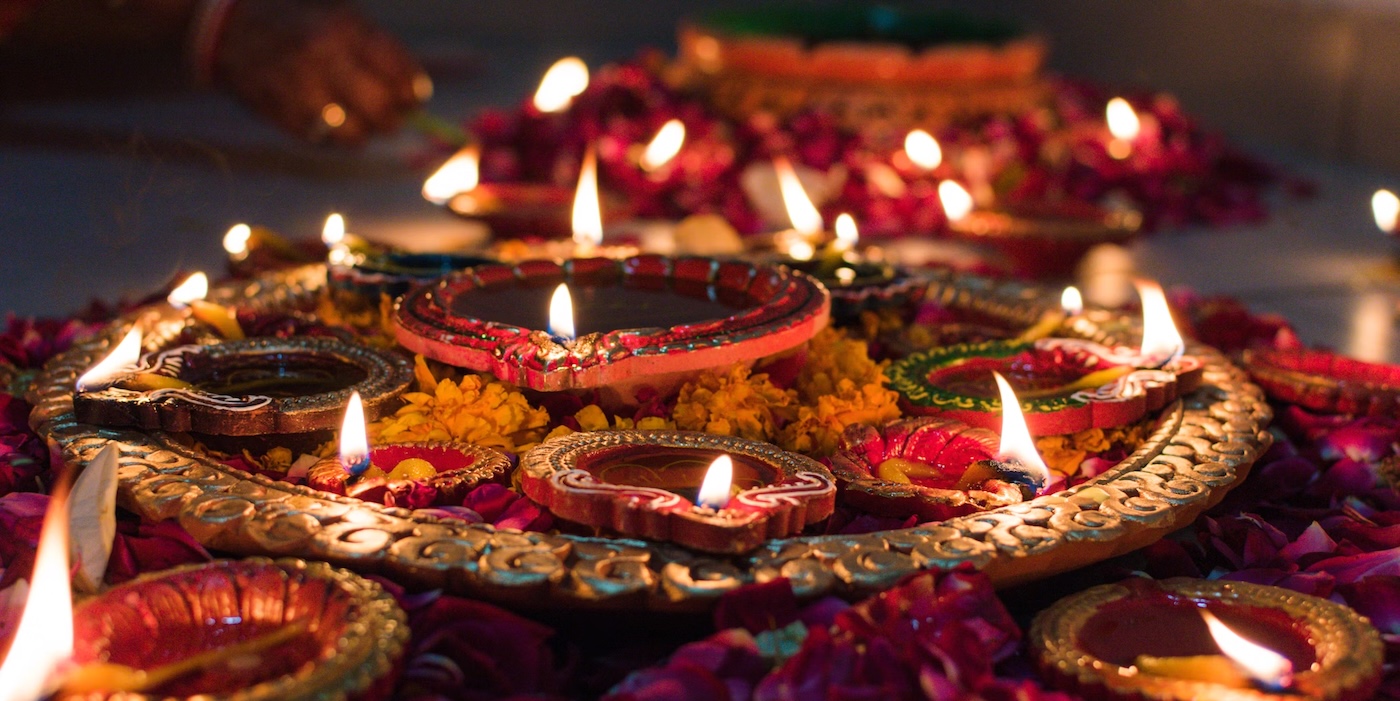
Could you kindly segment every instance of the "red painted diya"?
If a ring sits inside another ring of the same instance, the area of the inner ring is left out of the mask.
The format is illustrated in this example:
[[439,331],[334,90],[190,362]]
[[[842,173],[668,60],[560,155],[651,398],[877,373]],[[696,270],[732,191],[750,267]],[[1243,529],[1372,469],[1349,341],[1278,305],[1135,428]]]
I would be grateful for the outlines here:
[[996,461],[1000,437],[992,431],[938,416],[892,422],[882,427],[852,426],[845,431],[838,452],[831,458],[830,467],[839,484],[841,501],[874,514],[897,517],[917,516],[923,522],[941,520],[1021,502],[1026,497],[1021,486],[1029,486],[1026,475],[1015,470],[1015,464]]
[[76,392],[73,405],[78,421],[97,425],[223,436],[249,436],[302,433],[337,428],[350,393],[359,391],[371,419],[389,413],[412,380],[412,366],[402,356],[327,338],[299,337],[286,339],[260,338],[206,345],[182,346],[144,356],[140,363],[102,388]]
[[[1241,582],[1173,579],[1160,581],[1136,580],[1091,588],[1057,602],[1037,616],[1028,632],[1028,647],[1042,676],[1058,687],[1088,698],[1200,701],[1266,699],[1311,699],[1344,700],[1370,698],[1381,680],[1383,649],[1380,636],[1364,617],[1336,603],[1284,589]],[[1211,614],[1229,631],[1212,633],[1201,611]],[[1230,632],[1267,651],[1262,654],[1231,639]]]
[[1070,276],[1079,261],[1090,248],[1103,243],[1124,244],[1136,236],[1141,224],[1141,215],[1132,211],[1113,211],[1077,200],[1051,203],[1029,203],[998,210],[975,210],[949,224],[949,230],[954,237],[994,249],[1008,259],[1017,275],[1035,278]]
[[[806,342],[827,324],[830,305],[826,290],[808,276],[784,268],[735,261],[643,255],[620,260],[600,258],[479,266],[410,292],[396,305],[396,337],[405,348],[451,365],[491,374],[504,381],[541,391],[609,388],[624,396],[627,388],[647,384],[665,392],[697,372],[773,355]],[[570,341],[553,338],[547,331],[550,298],[560,282],[570,285],[577,338]]]
[[318,462],[307,471],[307,485],[319,490],[385,504],[387,494],[410,487],[414,482],[436,490],[432,505],[461,505],[469,490],[483,483],[504,481],[511,468],[510,460],[503,454],[490,448],[457,442],[435,443],[397,443],[373,447],[370,453],[369,469],[364,474],[352,475],[338,457],[329,457]]
[[1245,352],[1244,364],[1253,379],[1273,398],[1297,404],[1306,408],[1323,412],[1375,416],[1400,416],[1400,366],[1370,363],[1324,351],[1303,349],[1299,350],[1250,350]]
[[1028,428],[1035,435],[1061,435],[1093,428],[1109,428],[1130,424],[1199,386],[1203,364],[1194,356],[1181,356],[1156,369],[1141,367],[1149,361],[1127,347],[1110,348],[1082,339],[1046,338],[1032,342],[998,341],[941,347],[907,357],[886,369],[893,388],[901,393],[901,405],[907,414],[945,416],[980,428],[997,429],[1000,425],[1000,400],[991,372],[995,370],[1007,377],[1021,401]]
[[324,563],[256,558],[185,566],[139,577],[77,604],[74,614],[74,661],[79,665],[106,663],[154,672],[197,656],[215,658],[142,693],[103,693],[64,694],[65,698],[118,698],[136,701],[176,697],[227,698],[267,701],[290,699],[382,699],[391,693],[409,636],[405,614],[380,585]]
[[[572,233],[572,211],[575,189],[543,183],[513,182],[509,183],[483,183],[470,190],[456,194],[445,204],[449,210],[465,218],[480,221],[488,225],[496,236],[517,236],[530,235],[551,238],[568,238]],[[631,216],[626,200],[604,193],[600,193],[601,214],[604,222],[619,221]]]
[[[834,508],[836,489],[831,475],[820,463],[801,455],[782,451],[771,444],[687,431],[605,431],[575,434],[543,443],[521,457],[520,484],[526,495],[561,519],[630,536],[673,542],[702,551],[727,554],[745,553],[768,539],[795,535],[808,525],[829,517]],[[733,461],[733,478],[727,503],[718,509],[697,505],[697,496],[710,464],[723,454]]]

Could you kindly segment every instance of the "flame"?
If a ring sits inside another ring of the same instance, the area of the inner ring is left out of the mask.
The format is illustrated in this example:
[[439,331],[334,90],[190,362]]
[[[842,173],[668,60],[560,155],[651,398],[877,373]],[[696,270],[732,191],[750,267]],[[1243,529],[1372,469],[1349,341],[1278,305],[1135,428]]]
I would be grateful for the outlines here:
[[182,283],[171,291],[167,297],[167,302],[177,309],[183,309],[193,301],[202,300],[206,297],[209,285],[207,275],[201,271],[193,273]]
[[913,129],[907,135],[904,142],[904,150],[908,158],[918,167],[924,170],[932,170],[941,164],[943,156],[940,146],[935,138],[927,131],[920,129]]
[[321,238],[324,244],[329,247],[334,247],[343,243],[346,233],[346,225],[343,216],[338,213],[332,213],[327,218],[323,227]]
[[560,284],[552,296],[550,304],[548,333],[553,336],[569,340],[573,340],[576,336],[571,295],[566,284]]
[[793,228],[804,235],[813,236],[820,234],[823,229],[822,217],[803,188],[794,168],[785,157],[777,156],[773,161],[779,184],[781,196]]
[[1083,310],[1084,304],[1082,296],[1077,287],[1071,285],[1066,287],[1062,293],[1061,300],[1061,309],[1068,315],[1075,315],[1080,314]]
[[238,257],[245,256],[249,250],[249,243],[252,233],[251,229],[247,224],[239,223],[230,228],[223,238],[223,247],[230,256]]
[[459,193],[469,191],[477,187],[479,180],[479,149],[475,146],[467,146],[458,151],[433,173],[422,185],[422,197],[435,204],[443,204]]
[[1143,313],[1143,339],[1140,353],[1143,358],[1152,360],[1154,365],[1165,363],[1184,351],[1184,341],[1173,321],[1162,287],[1155,282],[1139,280],[1134,283],[1141,298]]
[[554,113],[566,110],[571,104],[573,99],[584,91],[589,83],[589,73],[587,65],[577,57],[570,56],[558,60],[545,73],[533,99],[534,106],[541,112]]
[[842,213],[836,218],[834,226],[837,250],[847,251],[855,248],[859,240],[859,232],[854,218],[849,213]]
[[[74,641],[72,597],[69,576],[69,505],[67,487],[60,486],[54,490],[44,517],[26,602],[6,657],[0,665],[0,699],[7,701],[27,701],[44,697],[53,691],[58,671],[72,657]],[[104,451],[116,450],[115,445],[109,445]]]
[[359,474],[369,467],[369,446],[367,436],[366,423],[362,400],[358,391],[352,393],[347,404],[340,435],[339,456],[342,467],[351,474]]
[[595,151],[591,146],[586,153],[581,167],[579,179],[573,204],[572,219],[573,241],[584,253],[594,246],[601,245],[603,238],[603,230],[598,190],[596,156]]
[[1200,608],[1200,614],[1205,621],[1212,637],[1225,656],[1229,658],[1250,677],[1271,688],[1284,688],[1292,684],[1293,664],[1285,657],[1276,652],[1242,637],[1207,610]]
[[1397,220],[1400,216],[1400,198],[1397,198],[1396,194],[1386,189],[1380,189],[1374,194],[1371,202],[1374,218],[1377,225],[1383,232],[1392,233],[1396,232]]
[[993,371],[994,377],[999,389],[1002,409],[1002,419],[1001,438],[998,455],[1002,459],[1014,459],[1020,462],[1036,479],[1038,483],[1042,485],[1048,482],[1050,476],[1048,468],[1037,451],[1033,439],[1030,434],[1017,397],[1007,381],[1000,373]]
[[685,140],[686,132],[684,125],[679,119],[671,119],[661,127],[646,148],[640,162],[642,168],[647,171],[654,171],[672,160],[679,152]]
[[121,376],[130,373],[140,358],[142,347],[142,334],[139,328],[132,328],[108,355],[77,379],[76,388],[79,392],[103,389]]
[[733,477],[733,462],[729,455],[720,455],[710,465],[703,480],[697,496],[696,502],[697,506],[719,510],[726,506],[730,498],[730,493]]
[[809,261],[815,256],[815,248],[811,243],[800,239],[794,241],[789,245],[788,252],[789,257],[799,261]]
[[944,180],[939,183],[938,189],[940,201],[947,217],[950,222],[956,222],[964,218],[971,212],[973,205],[973,199],[969,192],[957,182],[950,180]]
[[1141,127],[1139,118],[1129,103],[1124,98],[1114,98],[1108,102],[1106,110],[1106,119],[1109,130],[1113,137],[1125,141],[1130,141],[1138,136]]

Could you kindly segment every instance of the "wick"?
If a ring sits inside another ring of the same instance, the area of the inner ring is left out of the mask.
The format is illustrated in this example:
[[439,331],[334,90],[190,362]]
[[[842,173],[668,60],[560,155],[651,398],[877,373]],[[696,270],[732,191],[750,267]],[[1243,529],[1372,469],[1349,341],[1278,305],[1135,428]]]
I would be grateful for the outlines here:
[[371,465],[370,455],[366,454],[361,457],[353,461],[347,461],[343,456],[340,461],[343,468],[350,476],[357,477],[367,471]]

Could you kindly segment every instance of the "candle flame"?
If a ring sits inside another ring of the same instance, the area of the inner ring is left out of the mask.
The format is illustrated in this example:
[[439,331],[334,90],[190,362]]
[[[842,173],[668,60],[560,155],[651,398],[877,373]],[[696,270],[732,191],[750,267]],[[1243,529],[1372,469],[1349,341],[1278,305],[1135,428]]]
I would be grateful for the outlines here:
[[1374,219],[1377,225],[1384,233],[1395,233],[1397,226],[1397,220],[1400,216],[1400,200],[1395,193],[1386,189],[1382,189],[1375,192],[1371,201]]
[[1068,315],[1076,315],[1082,312],[1084,307],[1083,297],[1077,287],[1070,285],[1063,290],[1061,298],[1061,309]]
[[574,98],[583,92],[589,84],[589,73],[587,65],[577,57],[570,56],[558,60],[546,71],[534,96],[533,103],[537,110],[546,113],[556,113],[568,109]]
[[340,245],[344,241],[346,233],[346,224],[343,216],[338,213],[332,213],[327,218],[323,227],[321,238],[324,244],[329,247],[334,247]]
[[722,509],[726,506],[730,498],[730,493],[733,477],[733,463],[731,457],[727,455],[720,455],[711,464],[706,473],[699,491],[696,502],[698,506],[717,510]]
[[836,218],[834,226],[837,249],[843,251],[847,251],[855,248],[859,240],[859,232],[854,218],[849,213],[842,213]]
[[1106,119],[1110,133],[1114,138],[1125,141],[1130,141],[1138,136],[1140,129],[1140,119],[1129,103],[1121,97],[1116,97],[1109,101],[1106,108]]
[[1048,468],[1036,450],[1034,441],[1030,434],[1018,399],[1007,381],[1000,373],[993,371],[1000,395],[1002,410],[1001,440],[997,457],[1001,459],[1013,459],[1021,463],[1040,486],[1046,484],[1050,477]]
[[106,387],[120,377],[134,371],[134,367],[140,358],[142,347],[142,334],[139,328],[132,328],[110,353],[76,380],[76,389],[80,392],[99,390]]
[[192,274],[182,283],[171,291],[167,297],[167,303],[178,309],[183,309],[193,301],[202,300],[207,296],[209,284],[206,274],[201,271]]
[[686,133],[684,124],[678,119],[671,119],[664,124],[649,143],[644,152],[640,162],[643,169],[647,171],[654,171],[672,160],[679,152],[684,142]]
[[788,159],[779,155],[772,160],[778,180],[781,196],[793,229],[807,236],[819,235],[823,229],[822,217],[802,186],[795,170]]
[[573,240],[582,252],[588,252],[590,248],[601,244],[603,240],[603,229],[598,189],[596,157],[595,151],[591,146],[586,153],[581,167],[579,179],[573,204],[572,217]]
[[223,238],[223,246],[228,255],[237,257],[247,255],[249,248],[249,243],[252,233],[251,228],[246,223],[239,223],[230,228]]
[[939,183],[938,190],[940,201],[947,217],[950,222],[956,222],[966,217],[971,211],[973,207],[973,199],[969,192],[960,184],[951,180],[944,180]]
[[560,284],[553,293],[550,304],[548,333],[553,336],[567,340],[573,340],[576,336],[571,295],[566,284]]
[[[54,490],[45,513],[33,569],[28,585],[28,595],[6,657],[0,665],[0,699],[7,701],[27,701],[45,697],[55,689],[59,671],[72,656],[74,643],[72,596],[69,575],[69,504],[67,487],[59,486]],[[102,452],[118,450],[114,444],[109,444]]]
[[1152,281],[1137,280],[1135,284],[1141,299],[1143,314],[1143,336],[1140,354],[1143,358],[1152,360],[1153,365],[1162,364],[1172,359],[1184,351],[1184,341],[1173,320],[1163,291],[1160,285]]
[[796,240],[791,243],[788,250],[788,255],[795,260],[802,261],[809,261],[815,256],[815,248],[811,243],[804,240]]
[[339,445],[339,457],[342,467],[351,475],[357,475],[369,468],[369,448],[364,410],[361,395],[357,391],[352,393],[348,401],[341,429]]
[[923,170],[932,170],[941,164],[943,157],[942,150],[936,139],[928,132],[922,129],[913,129],[907,135],[904,142],[904,150],[910,161]]
[[443,204],[459,193],[470,191],[477,187],[479,180],[479,149],[475,146],[467,146],[458,151],[433,173],[422,185],[422,197],[435,204]]
[[1205,621],[1212,637],[1224,655],[1229,658],[1247,675],[1266,686],[1275,689],[1286,688],[1292,684],[1293,665],[1285,656],[1251,641],[1239,635],[1206,609],[1200,609],[1200,614]]

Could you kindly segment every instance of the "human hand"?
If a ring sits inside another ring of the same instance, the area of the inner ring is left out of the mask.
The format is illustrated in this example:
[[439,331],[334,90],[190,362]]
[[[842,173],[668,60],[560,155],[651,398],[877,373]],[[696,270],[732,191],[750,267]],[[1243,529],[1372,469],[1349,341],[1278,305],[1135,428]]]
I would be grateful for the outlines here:
[[344,0],[239,0],[230,11],[213,55],[213,79],[258,113],[294,135],[313,141],[350,146],[362,144],[369,136],[396,130],[405,114],[419,105],[431,85],[416,62],[398,42],[374,25]]

